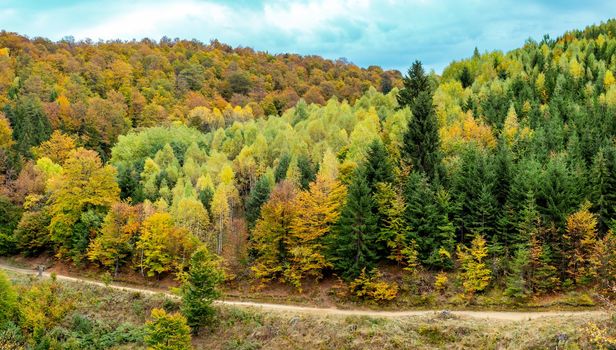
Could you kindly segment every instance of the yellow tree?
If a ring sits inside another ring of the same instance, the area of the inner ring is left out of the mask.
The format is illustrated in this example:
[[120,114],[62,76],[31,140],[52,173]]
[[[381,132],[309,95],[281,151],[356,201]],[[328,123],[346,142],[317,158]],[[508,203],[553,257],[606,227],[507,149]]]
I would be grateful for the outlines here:
[[567,270],[567,275],[577,284],[588,284],[596,280],[601,263],[599,256],[601,254],[596,254],[596,250],[601,248],[601,242],[597,237],[597,217],[590,212],[590,203],[586,202],[577,212],[571,214],[567,219],[567,224],[566,233],[563,237],[566,245],[566,256],[568,257]]
[[216,189],[212,198],[211,209],[214,223],[217,233],[217,254],[221,255],[222,251],[224,233],[230,221],[230,209],[225,183],[220,183]]
[[108,268],[113,268],[116,275],[121,264],[127,261],[133,253],[135,244],[139,231],[141,223],[141,214],[140,207],[131,205],[125,202],[119,202],[112,205],[105,218],[99,234],[91,243],[88,250],[88,257],[91,261],[95,261]]
[[59,257],[70,257],[77,263],[81,261],[92,236],[95,236],[101,221],[112,204],[118,201],[120,190],[116,182],[117,171],[114,167],[109,165],[103,166],[97,152],[79,148],[70,153],[60,174],[51,178],[48,184],[50,194],[48,202],[51,220],[49,228],[52,240],[56,242],[59,248],[58,253]]
[[329,176],[319,174],[314,182],[310,184],[308,191],[303,191],[298,194],[295,201],[296,216],[292,219],[290,235],[286,237],[286,243],[289,248],[289,262],[288,267],[284,273],[287,280],[301,291],[301,280],[308,275],[318,279],[322,278],[322,269],[332,266],[327,261],[323,253],[323,244],[322,239],[330,232],[331,228],[337,221],[340,215],[340,209],[346,195],[346,189],[340,182]]
[[156,212],[144,220],[142,226],[142,234],[136,245],[140,252],[139,264],[142,274],[147,273],[148,276],[160,275],[160,274],[173,271],[179,274],[184,270],[187,260],[198,245],[197,240],[186,229],[175,227],[173,219],[169,213],[163,212]]
[[41,158],[46,157],[52,160],[54,163],[62,165],[66,159],[70,156],[70,154],[76,147],[75,139],[57,130],[51,134],[50,139],[33,148],[33,152],[36,158]]
[[12,136],[12,130],[10,124],[8,120],[4,115],[4,114],[0,112],[0,149],[9,149],[14,143]]
[[458,245],[457,250],[458,257],[462,270],[461,276],[463,280],[463,285],[465,293],[470,297],[471,297],[477,292],[483,291],[488,286],[491,279],[491,273],[484,260],[488,253],[485,239],[480,235],[476,235],[471,244],[470,248],[462,245]]
[[261,207],[261,217],[257,222],[252,237],[252,246],[256,254],[256,258],[254,264],[251,269],[254,273],[256,278],[260,279],[263,284],[270,280],[281,277],[284,271],[283,264],[287,263],[287,257],[289,253],[286,244],[291,231],[291,225],[297,213],[295,197],[297,193],[294,184],[287,180],[283,180],[273,190],[268,201]]

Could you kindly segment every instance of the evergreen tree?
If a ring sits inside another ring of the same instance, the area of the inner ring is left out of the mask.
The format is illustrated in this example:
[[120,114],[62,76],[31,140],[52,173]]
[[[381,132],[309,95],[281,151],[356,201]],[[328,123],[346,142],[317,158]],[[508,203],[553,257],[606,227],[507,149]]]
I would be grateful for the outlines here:
[[284,154],[280,159],[274,173],[275,177],[275,182],[277,183],[285,179],[286,177],[287,171],[291,162],[291,158],[288,154]]
[[606,148],[600,149],[594,158],[590,176],[591,188],[591,199],[595,210],[599,217],[599,227],[601,231],[606,232],[612,221],[616,219],[616,147],[610,146]]
[[372,194],[376,193],[376,185],[379,183],[390,183],[394,182],[393,169],[387,150],[383,144],[379,139],[375,139],[370,144],[367,151],[365,166],[366,178]]
[[420,62],[416,61],[409,70],[407,75],[404,79],[404,88],[399,91],[398,98],[398,102],[401,107],[409,106],[413,115],[409,121],[407,129],[403,136],[402,156],[404,161],[411,165],[414,170],[423,172],[431,180],[441,175],[441,163],[440,143],[437,120],[433,105],[431,88],[429,79],[425,74],[422,66]]
[[191,258],[189,268],[186,279],[181,288],[182,302],[182,312],[186,318],[188,324],[196,335],[200,328],[212,323],[215,311],[211,305],[215,299],[219,297],[221,293],[218,289],[218,285],[224,281],[224,274],[219,265],[219,260],[204,247],[201,247],[194,252]]
[[310,183],[314,181],[316,177],[317,170],[309,158],[305,155],[300,155],[297,160],[297,166],[299,170],[300,174],[299,185],[302,190],[307,190]]
[[352,279],[358,276],[363,269],[371,270],[377,259],[375,246],[378,236],[377,220],[373,213],[374,203],[366,177],[366,171],[364,167],[359,167],[355,172],[348,190],[347,200],[341,212],[340,217],[329,242],[330,253],[329,251],[330,260],[336,269],[347,279]]
[[16,142],[15,146],[19,153],[27,156],[31,156],[31,148],[38,145],[49,138],[52,132],[51,125],[43,110],[40,100],[35,97],[21,97],[15,102],[14,106],[6,105],[5,112],[11,124],[13,131],[13,137]]
[[461,71],[459,79],[461,83],[463,88],[466,88],[471,86],[473,82],[473,78],[467,66],[464,66]]
[[271,186],[270,179],[266,175],[262,175],[257,182],[246,201],[245,205],[246,217],[249,228],[253,228],[260,215],[261,206],[268,201],[271,190]]

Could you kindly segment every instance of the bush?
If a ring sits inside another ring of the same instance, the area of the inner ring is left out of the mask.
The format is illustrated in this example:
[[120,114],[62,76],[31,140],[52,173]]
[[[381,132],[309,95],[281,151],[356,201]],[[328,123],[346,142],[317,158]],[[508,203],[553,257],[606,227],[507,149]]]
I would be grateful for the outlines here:
[[177,350],[192,349],[191,341],[190,330],[185,317],[178,313],[170,314],[161,309],[153,309],[151,314],[152,320],[148,321],[145,328],[146,332],[145,336],[145,340],[150,349],[159,350]]
[[365,269],[363,269],[359,277],[350,283],[349,287],[351,294],[362,299],[370,299],[379,302],[386,301],[390,301],[396,298],[398,293],[398,284],[394,282],[390,283],[386,281],[382,280],[382,274],[375,269],[370,274],[366,274]]

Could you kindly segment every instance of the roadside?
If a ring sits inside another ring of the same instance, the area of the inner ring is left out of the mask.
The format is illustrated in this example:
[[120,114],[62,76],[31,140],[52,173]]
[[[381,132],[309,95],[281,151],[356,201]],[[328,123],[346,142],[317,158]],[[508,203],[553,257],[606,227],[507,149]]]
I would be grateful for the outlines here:
[[[217,304],[245,307],[259,308],[265,311],[287,312],[307,314],[353,316],[383,317],[394,318],[429,315],[439,313],[443,310],[416,310],[394,311],[379,311],[359,309],[352,309],[346,310],[335,308],[324,308],[242,301],[218,300]],[[482,319],[488,319],[510,321],[518,321],[549,317],[582,316],[600,316],[608,313],[601,310],[593,310],[591,311],[548,311],[526,312],[504,311],[450,311],[452,315]],[[83,278],[79,278],[56,274],[58,280],[82,283],[107,288],[152,295],[162,294],[170,298],[178,298],[178,296],[163,290],[159,290],[124,286],[113,283],[108,284]],[[9,266],[1,263],[0,268],[16,273],[22,274],[37,275],[38,271]],[[42,277],[50,279],[51,273],[43,272]]]

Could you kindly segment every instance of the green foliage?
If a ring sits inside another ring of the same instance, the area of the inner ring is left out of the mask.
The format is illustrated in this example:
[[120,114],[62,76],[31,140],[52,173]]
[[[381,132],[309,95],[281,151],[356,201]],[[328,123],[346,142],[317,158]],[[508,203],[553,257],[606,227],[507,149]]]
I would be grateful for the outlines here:
[[208,251],[204,246],[196,250],[192,255],[186,279],[181,287],[182,301],[182,312],[194,333],[198,333],[201,327],[208,326],[212,324],[215,312],[211,305],[214,300],[220,296],[220,292],[218,286],[224,279],[224,274],[220,266],[219,259]]
[[4,327],[7,322],[14,320],[17,313],[18,308],[17,299],[17,295],[13,288],[13,286],[4,272],[0,271],[0,329]]
[[267,176],[263,175],[259,179],[246,200],[245,211],[246,209],[246,219],[248,223],[249,227],[254,227],[255,224],[260,215],[261,206],[268,200],[271,190],[272,184],[271,186],[270,180]]
[[0,255],[5,255],[14,253],[16,249],[16,238],[13,233],[19,222],[22,214],[22,210],[11,202],[7,197],[0,195]]
[[462,270],[461,276],[463,283],[464,290],[468,297],[472,297],[475,293],[483,291],[489,285],[491,278],[491,273],[485,262],[488,252],[485,239],[480,235],[476,235],[471,244],[470,248],[464,246],[458,245],[457,250],[458,259]]
[[163,309],[153,309],[151,315],[151,320],[146,323],[146,331],[145,340],[151,349],[156,350],[183,350],[192,349],[191,341],[190,330],[185,317],[178,313],[168,314]]
[[335,268],[347,279],[352,279],[358,276],[363,269],[372,269],[377,259],[375,244],[378,238],[378,230],[376,224],[377,219],[373,213],[375,204],[370,192],[370,188],[366,176],[366,171],[363,166],[356,170],[348,189],[347,199],[341,211],[340,217],[329,242],[329,256]]

